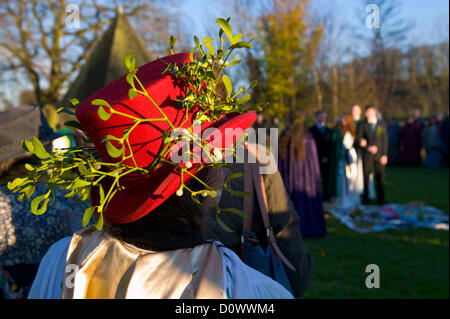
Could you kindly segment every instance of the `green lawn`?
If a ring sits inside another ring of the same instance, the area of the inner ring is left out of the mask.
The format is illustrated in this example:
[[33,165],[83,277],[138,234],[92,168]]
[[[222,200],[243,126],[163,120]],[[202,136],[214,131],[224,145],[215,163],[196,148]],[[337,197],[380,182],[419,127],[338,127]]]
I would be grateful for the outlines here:
[[[422,229],[413,229],[404,231],[392,230],[377,233],[359,234],[348,229],[330,215],[326,214],[329,238],[315,240],[306,240],[306,244],[316,262],[310,287],[303,297],[308,298],[449,298],[449,231],[437,231]],[[389,167],[387,172],[386,195],[388,202],[403,203],[419,200],[448,212],[449,208],[448,194],[449,190],[449,169],[441,169]],[[377,264],[380,269],[380,289],[365,288],[365,267],[369,264]]]

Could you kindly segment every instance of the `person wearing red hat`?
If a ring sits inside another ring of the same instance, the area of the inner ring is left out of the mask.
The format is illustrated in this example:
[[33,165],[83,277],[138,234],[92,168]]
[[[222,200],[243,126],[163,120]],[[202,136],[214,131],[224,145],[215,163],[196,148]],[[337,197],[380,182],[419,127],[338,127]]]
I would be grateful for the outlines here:
[[[204,53],[201,61],[194,59],[192,53],[173,54],[134,69],[134,60],[124,59],[130,72],[96,92],[77,107],[75,114],[92,147],[57,155],[41,154],[41,158],[54,160],[50,174],[51,185],[63,184],[83,198],[90,198],[91,206],[85,211],[84,224],[95,214],[98,223],[54,244],[43,259],[28,298],[292,298],[291,294],[277,282],[244,264],[236,254],[216,241],[208,240],[202,236],[203,209],[202,198],[211,197],[219,203],[221,190],[233,191],[226,186],[231,177],[222,175],[226,151],[234,152],[237,139],[256,120],[256,114],[241,107],[244,101],[231,97],[231,84],[226,76],[222,77],[228,93],[227,97],[214,94],[217,83],[209,81],[213,77],[214,63],[221,61],[218,79],[229,55],[222,60],[224,50],[217,50],[217,57]],[[65,171],[75,167],[80,171],[82,176],[73,180],[58,181]],[[39,214],[45,211],[51,189],[50,185],[50,191],[42,197],[44,207],[32,203],[32,210]],[[241,42],[225,28],[233,48],[251,46],[246,42]],[[217,206],[217,222],[225,229],[231,230],[220,220],[221,209]],[[44,160],[42,166],[32,168],[37,172],[48,165]],[[39,152],[39,144],[33,139],[34,152]],[[19,180],[11,183],[11,189],[24,182]],[[175,160],[181,151],[182,162]],[[181,139],[173,135],[179,132],[183,133]],[[194,152],[197,145],[201,152]],[[25,140],[25,147],[31,148]]]

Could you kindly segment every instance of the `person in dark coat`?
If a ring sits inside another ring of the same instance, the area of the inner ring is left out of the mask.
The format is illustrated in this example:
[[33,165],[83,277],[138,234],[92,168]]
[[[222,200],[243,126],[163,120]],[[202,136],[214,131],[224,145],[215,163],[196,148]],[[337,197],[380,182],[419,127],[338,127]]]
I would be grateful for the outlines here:
[[310,132],[304,132],[304,114],[300,111],[296,111],[291,115],[290,124],[283,132],[280,138],[279,147],[279,170],[291,199],[292,200],[301,220],[300,226],[300,230],[304,238],[319,238],[327,235],[323,208],[319,164],[315,142]]
[[401,128],[396,118],[392,118],[387,121],[387,128],[389,143],[389,147],[390,145],[388,152],[389,164],[392,165],[397,165],[401,164],[401,155],[399,139]]
[[388,161],[388,137],[386,127],[378,120],[377,113],[377,108],[372,105],[366,106],[365,120],[358,125],[356,137],[356,143],[362,148],[363,167],[364,183],[363,204],[369,204],[369,176],[371,172],[375,173],[377,200],[378,204],[381,205],[385,203],[384,189],[385,177],[385,167]]
[[402,129],[399,136],[400,145],[402,153],[402,161],[403,165],[410,166],[419,166],[421,163],[421,156],[420,152],[422,145],[422,133],[421,124],[415,120],[413,116],[407,118],[407,122]]
[[329,166],[331,147],[331,140],[332,130],[326,127],[326,113],[320,110],[315,113],[315,123],[309,130],[313,137],[316,145],[322,180],[322,185],[323,197],[324,201],[329,199],[328,187],[329,181],[329,172],[330,168]]
[[448,166],[449,154],[449,118],[448,113],[447,115],[442,122],[440,126],[440,131],[441,137],[443,141],[444,145],[444,161],[448,163],[447,164]]

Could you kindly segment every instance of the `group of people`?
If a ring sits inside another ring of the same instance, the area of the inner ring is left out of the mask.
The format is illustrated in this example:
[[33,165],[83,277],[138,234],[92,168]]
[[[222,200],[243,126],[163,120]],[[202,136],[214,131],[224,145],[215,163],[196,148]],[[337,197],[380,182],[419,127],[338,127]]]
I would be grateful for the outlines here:
[[[329,201],[343,208],[353,208],[361,204],[368,204],[370,199],[376,197],[379,206],[385,203],[384,187],[385,179],[385,167],[388,162],[388,136],[386,127],[380,119],[377,107],[373,105],[366,106],[364,119],[360,105],[353,105],[350,112],[342,115],[334,128],[327,128],[326,123],[326,113],[320,110],[315,113],[315,124],[306,131],[304,113],[300,111],[296,111],[291,114],[286,128],[280,136],[279,147],[279,169],[292,200],[300,216],[300,226],[303,237],[314,238],[327,236],[323,210],[323,201]],[[375,180],[376,188],[372,187]]]
[[[394,165],[413,166],[418,166],[422,164],[427,167],[436,168],[442,167],[443,163],[448,163],[449,118],[439,114],[425,119],[421,117],[421,113],[419,109],[415,109],[411,115],[406,120],[406,122],[402,127],[396,118],[392,118],[387,121],[387,127],[390,147],[389,152],[390,164]],[[422,150],[425,150],[425,157],[422,161]]]

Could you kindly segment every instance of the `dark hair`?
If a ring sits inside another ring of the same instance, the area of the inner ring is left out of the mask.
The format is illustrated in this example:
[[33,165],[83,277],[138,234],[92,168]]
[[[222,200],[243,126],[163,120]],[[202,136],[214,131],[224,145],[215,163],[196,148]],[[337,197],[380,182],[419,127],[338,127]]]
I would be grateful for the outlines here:
[[316,119],[319,115],[324,114],[325,114],[325,111],[321,110],[319,110],[314,113],[314,115]]
[[281,159],[287,159],[289,153],[290,158],[298,160],[303,160],[305,156],[304,137],[304,113],[301,111],[295,111],[290,114],[290,125],[283,132],[280,138],[279,145],[279,154]]
[[374,108],[375,110],[379,110],[378,109],[374,104],[369,104],[365,106],[365,111],[370,110],[368,109]]
[[[192,201],[190,193],[185,191],[182,196],[173,195],[163,203],[145,216],[133,222],[121,224],[105,223],[104,230],[113,237],[142,249],[158,251],[171,250],[192,247],[193,245],[200,244],[203,239],[201,236],[204,218],[204,210],[202,206],[197,204]],[[198,177],[207,184],[212,187],[216,187],[222,185],[223,181],[223,170],[218,170],[212,167],[206,167],[199,172]],[[189,188],[195,191],[203,188],[198,181],[192,179],[186,184]],[[197,199],[202,202],[202,198],[198,197]]]

